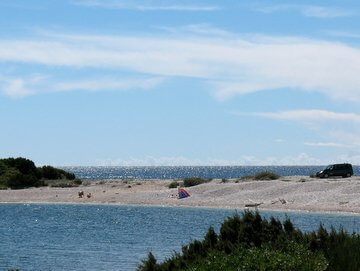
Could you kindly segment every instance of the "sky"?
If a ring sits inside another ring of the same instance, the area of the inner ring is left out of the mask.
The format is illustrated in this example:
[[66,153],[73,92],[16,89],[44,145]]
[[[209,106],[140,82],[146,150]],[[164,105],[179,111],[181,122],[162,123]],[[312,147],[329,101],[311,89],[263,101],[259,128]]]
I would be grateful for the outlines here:
[[360,2],[353,0],[306,1],[198,0],[1,0],[0,8],[0,157],[26,157],[41,165],[70,166],[154,166],[197,165],[320,165],[347,162],[360,165]]

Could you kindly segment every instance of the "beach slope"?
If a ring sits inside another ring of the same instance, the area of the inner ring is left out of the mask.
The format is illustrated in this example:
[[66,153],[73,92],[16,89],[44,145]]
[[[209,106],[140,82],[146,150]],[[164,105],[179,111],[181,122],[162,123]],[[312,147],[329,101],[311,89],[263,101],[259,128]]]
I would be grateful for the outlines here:
[[[47,187],[33,188],[14,190],[0,190],[0,203],[59,203],[94,204],[144,205],[195,207],[226,208],[234,209],[255,208],[269,210],[293,210],[317,212],[339,212],[360,213],[360,177],[321,179],[311,178],[304,176],[281,177],[279,180],[265,181],[244,180],[240,181],[230,180],[224,183],[219,180],[187,188],[191,196],[184,199],[177,199],[177,188],[167,188],[171,180],[144,180],[124,181],[114,180],[86,182],[78,187],[63,188]],[[84,191],[84,196],[80,198],[79,191]]]

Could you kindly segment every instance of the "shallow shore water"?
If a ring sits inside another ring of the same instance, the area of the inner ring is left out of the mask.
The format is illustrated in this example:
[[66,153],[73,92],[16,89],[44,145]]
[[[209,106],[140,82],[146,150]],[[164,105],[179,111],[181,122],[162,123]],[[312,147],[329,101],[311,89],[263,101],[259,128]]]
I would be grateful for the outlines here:
[[[179,207],[167,207],[94,204],[45,204],[22,204],[10,203],[0,205],[0,232],[2,245],[0,249],[0,270],[15,268],[22,270],[74,270],[99,270],[103,271],[122,270],[135,270],[137,266],[150,250],[160,262],[171,255],[174,251],[181,252],[181,246],[187,243],[191,240],[203,238],[207,230],[211,225],[218,233],[221,224],[225,218],[237,213],[241,215],[242,209],[232,209]],[[286,212],[264,211],[260,210],[260,214],[266,218],[273,216],[281,220],[289,217],[296,227],[304,231],[316,230],[321,223],[328,229],[332,226],[337,229],[342,228],[350,232],[360,232],[360,216],[344,215],[331,213],[325,214],[298,212]]]

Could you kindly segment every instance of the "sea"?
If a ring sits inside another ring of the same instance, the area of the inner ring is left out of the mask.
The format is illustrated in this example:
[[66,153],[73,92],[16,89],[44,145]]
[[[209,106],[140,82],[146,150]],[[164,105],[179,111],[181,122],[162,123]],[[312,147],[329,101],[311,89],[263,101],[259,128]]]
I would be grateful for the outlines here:
[[[79,179],[91,179],[95,180],[108,179],[177,179],[193,177],[197,177],[209,179],[235,178],[239,178],[243,176],[251,176],[263,171],[272,172],[282,176],[309,176],[325,168],[325,166],[169,166],[135,167],[113,166],[107,167],[64,167],[64,169],[73,172]],[[360,166],[353,166],[354,174],[356,175],[360,175]]]
[[[224,219],[235,214],[241,214],[244,210],[165,207],[103,205],[51,204],[0,204],[0,271],[10,269],[29,270],[102,270],[106,271],[117,270],[123,271],[135,270],[150,251],[154,254],[158,261],[162,261],[176,252],[181,252],[181,247],[192,240],[202,239],[210,225],[218,232]],[[79,178],[92,180],[107,179],[129,179],[133,178],[150,179],[166,179],[191,177],[214,178],[236,178],[265,170],[275,172],[281,175],[309,175],[322,168],[316,167],[135,167],[73,167],[68,169],[75,173]],[[273,216],[281,220],[289,217],[297,228],[306,231],[316,230],[321,223],[327,228],[344,229],[351,233],[360,233],[360,216],[330,213],[280,212],[260,211],[261,215],[266,218]],[[354,166],[354,170],[357,175],[360,169]]]

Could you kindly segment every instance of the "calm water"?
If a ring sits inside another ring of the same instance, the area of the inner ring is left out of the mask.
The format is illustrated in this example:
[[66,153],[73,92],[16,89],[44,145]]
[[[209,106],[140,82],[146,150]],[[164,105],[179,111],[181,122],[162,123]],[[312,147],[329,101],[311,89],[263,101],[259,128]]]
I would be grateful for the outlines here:
[[[151,250],[159,260],[171,255],[172,251],[180,251],[182,245],[193,239],[199,239],[203,237],[208,227],[213,225],[218,232],[221,223],[225,217],[232,215],[236,211],[203,209],[120,206],[88,205],[48,205],[0,204],[0,270],[5,270],[9,268],[17,268],[24,270],[134,270],[139,262]],[[321,214],[287,213],[297,227],[307,231],[316,229],[321,221],[327,227],[333,225],[338,228],[343,227],[351,232],[360,230],[360,216],[352,216]],[[284,220],[285,214],[276,212],[261,212],[264,217],[274,216]]]
[[[254,175],[262,171],[270,171],[278,174],[282,176],[292,176],[297,175],[308,176],[318,171],[322,170],[326,166],[194,166],[196,167],[188,166],[166,166],[162,167],[65,167],[65,169],[74,173],[78,178],[85,179],[126,179],[130,178],[143,179],[175,179],[191,177],[212,178],[237,178],[248,175]],[[360,175],[360,166],[354,166],[354,175]]]

